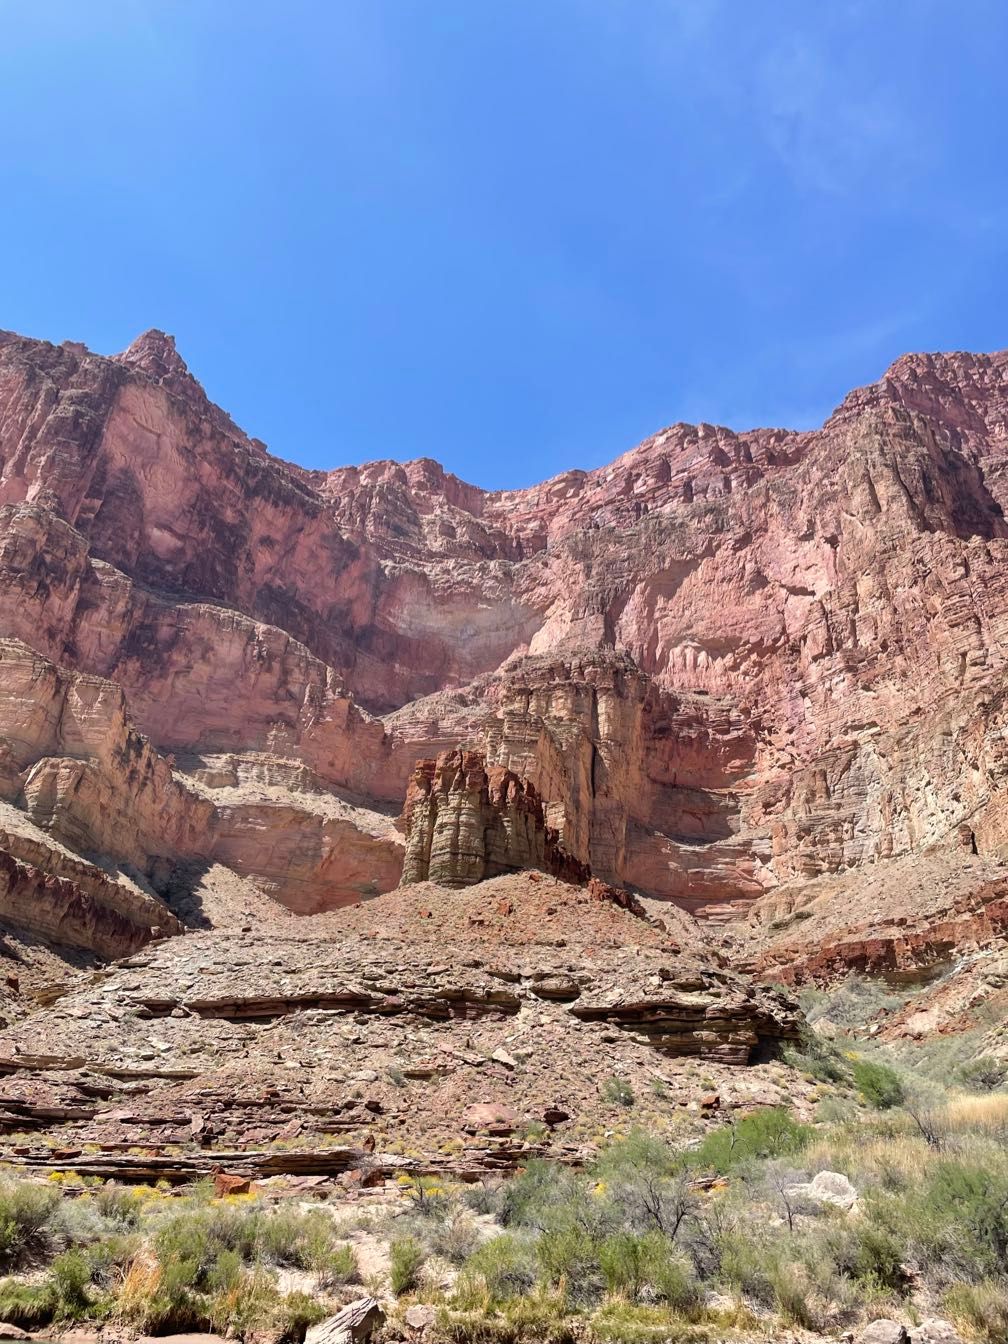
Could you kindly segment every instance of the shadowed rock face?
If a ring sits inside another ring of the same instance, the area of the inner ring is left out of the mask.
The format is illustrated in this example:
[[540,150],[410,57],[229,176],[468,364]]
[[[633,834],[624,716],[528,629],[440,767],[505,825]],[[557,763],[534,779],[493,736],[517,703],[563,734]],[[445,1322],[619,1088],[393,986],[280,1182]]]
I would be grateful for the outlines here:
[[599,471],[572,471],[528,490],[483,492],[424,460],[313,472],[277,460],[209,402],[166,335],[151,331],[114,359],[0,333],[0,632],[13,652],[0,661],[0,780],[4,797],[71,848],[130,864],[155,893],[170,886],[175,863],[222,863],[294,911],[320,910],[392,889],[402,874],[403,841],[391,825],[419,759],[462,748],[526,782],[500,812],[508,864],[524,846],[537,862],[538,830],[526,828],[530,785],[563,850],[602,879],[722,917],[782,886],[952,844],[965,825],[980,855],[996,855],[1006,838],[1005,655],[1008,626],[1008,355],[907,355],[876,384],[851,394],[819,432],[733,431],[709,425],[668,427]]

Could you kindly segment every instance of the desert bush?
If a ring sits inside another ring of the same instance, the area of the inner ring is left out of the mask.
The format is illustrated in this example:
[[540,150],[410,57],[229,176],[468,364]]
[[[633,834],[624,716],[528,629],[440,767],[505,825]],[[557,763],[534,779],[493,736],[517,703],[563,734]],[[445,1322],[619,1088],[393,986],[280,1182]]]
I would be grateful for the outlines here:
[[132,1229],[138,1227],[143,1207],[143,1196],[135,1190],[122,1187],[112,1182],[105,1182],[95,1193],[93,1197],[95,1207],[104,1219],[123,1228]]
[[250,1261],[258,1256],[276,1265],[313,1271],[332,1283],[355,1281],[357,1273],[356,1260],[351,1248],[339,1240],[336,1227],[331,1217],[321,1210],[311,1210],[304,1213],[292,1210],[283,1210],[270,1215],[263,1215],[255,1225],[249,1254],[244,1257]]
[[897,993],[882,980],[851,974],[838,986],[826,992],[806,987],[801,990],[798,997],[811,1024],[825,1017],[841,1028],[852,1030],[862,1028],[882,1010],[892,1011],[902,1006],[910,996],[909,992]]
[[575,1325],[567,1313],[565,1300],[562,1296],[541,1291],[534,1291],[524,1296],[514,1297],[498,1304],[492,1312],[478,1306],[473,1308],[460,1306],[443,1313],[438,1323],[439,1333],[450,1344],[575,1344],[576,1334]]
[[996,1091],[1002,1087],[1008,1077],[1008,1063],[990,1056],[980,1056],[960,1066],[958,1070],[958,1078],[963,1087],[970,1091],[983,1093]]
[[455,1265],[462,1265],[473,1252],[478,1242],[478,1234],[477,1229],[470,1215],[462,1212],[457,1212],[430,1229],[428,1242],[432,1251]]
[[562,1291],[578,1302],[592,1301],[600,1292],[602,1282],[599,1261],[599,1244],[589,1231],[574,1220],[562,1220],[555,1226],[541,1233],[536,1244],[536,1254],[541,1281],[545,1286]]
[[677,1254],[671,1241],[660,1233],[651,1231],[640,1235],[622,1232],[604,1239],[599,1249],[599,1263],[608,1293],[625,1296],[629,1301],[648,1300],[665,1302],[672,1310],[683,1314],[695,1308],[699,1298],[698,1290],[686,1261]]
[[488,1309],[493,1305],[528,1294],[536,1281],[537,1269],[534,1246],[528,1237],[521,1237],[511,1233],[504,1233],[491,1238],[475,1249],[466,1261],[456,1282],[455,1302],[464,1309],[472,1310],[481,1304]]
[[462,1193],[462,1200],[465,1205],[476,1214],[495,1216],[500,1212],[501,1200],[501,1190],[499,1186],[493,1186],[484,1182],[480,1182],[473,1185],[466,1186]]
[[41,1253],[50,1243],[49,1225],[60,1199],[58,1190],[23,1181],[6,1183],[0,1187],[0,1271],[15,1268],[29,1256]]
[[801,1031],[797,1042],[785,1044],[781,1052],[781,1059],[790,1066],[821,1082],[846,1083],[850,1078],[850,1067],[838,1048],[831,1042],[818,1034],[808,1026]]
[[852,1252],[847,1271],[848,1276],[865,1288],[899,1292],[904,1290],[906,1283],[906,1272],[904,1267],[905,1243],[890,1230],[874,1225],[869,1219],[863,1219],[853,1227]]
[[855,1122],[857,1114],[857,1105],[852,1099],[845,1097],[828,1096],[823,1098],[817,1103],[815,1115],[818,1124],[833,1126],[846,1126]]
[[36,1330],[50,1323],[54,1315],[54,1305],[51,1285],[47,1282],[39,1284],[21,1282],[11,1279],[0,1281],[0,1319],[26,1330]]
[[682,1168],[684,1164],[683,1156],[658,1136],[640,1129],[634,1129],[625,1137],[614,1142],[600,1152],[592,1164],[591,1170],[600,1180],[610,1180],[645,1173],[657,1176],[666,1176]]
[[443,1217],[447,1213],[452,1201],[452,1194],[442,1181],[435,1177],[410,1175],[403,1174],[399,1179],[399,1185],[405,1195],[410,1199],[418,1213],[431,1218]]
[[360,1271],[356,1253],[348,1243],[339,1243],[334,1245],[318,1258],[312,1266],[316,1273],[321,1286],[331,1287],[360,1282]]
[[53,1260],[48,1277],[52,1300],[54,1318],[61,1321],[80,1321],[92,1314],[92,1297],[90,1289],[92,1280],[92,1266],[88,1257],[82,1250],[72,1249],[62,1253]]
[[273,1322],[282,1344],[295,1344],[303,1340],[307,1329],[325,1318],[329,1313],[329,1309],[321,1304],[317,1299],[303,1292],[292,1292],[281,1297],[276,1304],[273,1316]]
[[821,1323],[812,1303],[813,1284],[801,1256],[801,1246],[789,1235],[763,1240],[754,1234],[754,1228],[733,1234],[723,1248],[722,1275],[726,1284],[765,1308],[774,1310],[787,1322],[804,1329],[814,1330]]
[[425,1252],[421,1244],[414,1237],[404,1237],[391,1242],[389,1249],[390,1267],[390,1283],[393,1294],[399,1296],[412,1291],[417,1285],[419,1273],[425,1260]]
[[49,1224],[50,1239],[53,1246],[68,1248],[77,1246],[90,1247],[101,1241],[121,1235],[125,1229],[120,1223],[108,1217],[101,1212],[95,1199],[86,1196],[75,1199],[62,1199],[55,1210]]
[[116,1296],[115,1316],[120,1324],[145,1334],[156,1334],[206,1330],[210,1323],[205,1299],[194,1290],[193,1283],[197,1270],[194,1260],[160,1262],[152,1256],[139,1256],[128,1266]]
[[698,1168],[726,1174],[739,1164],[763,1158],[791,1156],[800,1152],[809,1144],[813,1132],[810,1126],[799,1124],[785,1108],[777,1107],[757,1111],[707,1135],[703,1141],[690,1155],[691,1163]]
[[906,1248],[906,1258],[916,1265],[932,1284],[942,1289],[957,1282],[974,1283],[1001,1275],[1008,1260],[1008,1164],[992,1150],[981,1162],[946,1158],[934,1164],[918,1181],[899,1191],[870,1193],[865,1213],[872,1223]]
[[590,1169],[604,1190],[609,1208],[619,1226],[632,1231],[654,1230],[675,1239],[684,1221],[695,1209],[698,1203],[685,1153],[672,1148],[660,1138],[635,1130],[603,1151]]
[[955,1324],[971,1337],[993,1344],[1002,1344],[1008,1337],[1008,1279],[999,1277],[982,1279],[975,1284],[954,1283],[944,1294],[943,1307]]
[[207,1313],[212,1329],[231,1338],[243,1338],[272,1324],[280,1304],[280,1297],[275,1280],[261,1269],[248,1270],[244,1268],[237,1252],[225,1252],[215,1269]]
[[576,1197],[578,1177],[568,1169],[541,1159],[535,1159],[529,1162],[525,1170],[504,1185],[500,1199],[500,1220],[506,1226],[543,1227],[554,1216],[558,1207],[566,1205]]
[[603,1100],[609,1104],[629,1108],[633,1106],[636,1098],[632,1087],[626,1080],[613,1076],[604,1081],[600,1090],[600,1094]]
[[901,1104],[905,1099],[905,1090],[899,1074],[889,1066],[868,1060],[858,1059],[853,1062],[852,1072],[854,1083],[863,1099],[878,1110],[885,1110]]

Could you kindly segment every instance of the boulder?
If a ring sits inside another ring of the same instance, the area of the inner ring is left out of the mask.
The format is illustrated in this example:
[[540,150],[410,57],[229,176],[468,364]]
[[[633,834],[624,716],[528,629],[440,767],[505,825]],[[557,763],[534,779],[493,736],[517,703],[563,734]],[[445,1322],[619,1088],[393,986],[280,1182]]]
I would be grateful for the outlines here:
[[909,1337],[905,1328],[899,1323],[889,1319],[879,1319],[867,1325],[858,1337],[856,1344],[909,1344]]
[[462,1115],[462,1128],[468,1132],[489,1131],[511,1132],[518,1126],[518,1115],[507,1106],[485,1102],[470,1105]]
[[794,1199],[808,1202],[815,1205],[830,1205],[848,1211],[852,1209],[858,1199],[858,1193],[847,1177],[840,1173],[828,1171],[820,1171],[811,1181],[799,1183],[788,1187],[788,1193]]
[[374,1297],[365,1297],[353,1301],[332,1316],[309,1328],[305,1337],[305,1344],[365,1344],[385,1321],[385,1314],[379,1302]]
[[829,1171],[820,1171],[809,1184],[809,1192],[811,1197],[824,1204],[831,1204],[846,1210],[851,1209],[858,1199],[858,1192],[846,1176],[841,1173]]
[[214,1175],[214,1186],[216,1198],[221,1198],[231,1195],[249,1194],[251,1186],[250,1178],[231,1173],[219,1172]]
[[410,1330],[419,1334],[429,1329],[435,1324],[437,1315],[435,1308],[427,1304],[416,1304],[408,1307],[404,1317],[405,1323]]

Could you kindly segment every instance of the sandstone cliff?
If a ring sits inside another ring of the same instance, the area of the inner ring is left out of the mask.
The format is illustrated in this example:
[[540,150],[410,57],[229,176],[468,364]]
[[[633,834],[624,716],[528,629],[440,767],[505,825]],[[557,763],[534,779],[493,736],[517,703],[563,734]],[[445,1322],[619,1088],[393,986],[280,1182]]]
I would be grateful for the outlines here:
[[[952,844],[965,825],[981,855],[996,856],[1007,836],[1004,746],[1008,588],[1006,501],[1008,354],[905,356],[878,383],[851,394],[817,432],[672,425],[597,472],[572,471],[527,491],[481,492],[425,460],[312,472],[278,461],[207,400],[166,335],[150,331],[115,359],[0,334],[0,633],[31,651],[0,663],[4,796],[79,851],[111,854],[162,884],[176,861],[225,863],[297,910],[314,910],[389,889],[399,881],[402,847],[390,825],[418,759],[463,746],[531,783],[564,850],[604,879],[723,917],[778,887]],[[268,798],[219,781],[213,761],[241,761],[243,780],[285,775]],[[105,740],[83,740],[100,721]]]

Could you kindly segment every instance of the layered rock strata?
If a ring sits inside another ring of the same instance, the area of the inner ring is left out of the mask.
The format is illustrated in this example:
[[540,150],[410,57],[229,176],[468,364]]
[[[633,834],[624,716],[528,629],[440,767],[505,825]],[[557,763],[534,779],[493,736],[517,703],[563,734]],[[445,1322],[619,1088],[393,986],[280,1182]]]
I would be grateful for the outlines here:
[[[531,872],[495,878],[458,891],[428,882],[323,916],[287,920],[271,930],[209,931],[161,941],[99,974],[68,981],[59,1001],[0,1030],[0,1123],[18,1162],[141,1179],[151,1174],[184,1180],[216,1159],[251,1170],[338,1172],[355,1163],[343,1148],[326,1147],[327,1135],[351,1150],[372,1147],[377,1163],[393,1143],[428,1155],[426,1160],[468,1176],[536,1155],[524,1137],[529,1127],[551,1126],[560,1152],[579,1153],[590,1135],[622,1111],[606,1094],[605,1081],[617,1075],[635,1092],[642,1124],[651,1110],[698,1116],[699,1077],[714,1080],[727,1105],[779,1101],[791,1083],[783,1069],[761,1058],[799,1028],[796,1004],[776,989],[754,985],[726,968],[683,919],[674,934],[580,888]],[[475,1099],[495,1118],[485,1123],[472,1106]]]
[[[163,884],[173,863],[214,861],[213,836],[222,837],[222,860],[302,911],[349,901],[395,885],[398,843],[373,820],[399,806],[416,759],[461,746],[532,782],[565,851],[605,880],[724,917],[781,884],[848,872],[949,842],[967,825],[981,854],[994,855],[1006,839],[1005,685],[1008,624],[1008,355],[906,355],[874,385],[852,393],[817,432],[672,425],[596,472],[572,471],[524,491],[482,492],[425,460],[310,472],[277,460],[209,402],[165,334],[150,331],[117,358],[0,334],[0,634],[19,641],[54,671],[0,670],[13,687],[0,706],[4,795],[79,850],[117,856]],[[169,764],[169,756],[276,762],[312,785],[280,809],[233,797],[223,827],[210,795]],[[312,796],[365,809],[329,829]],[[107,744],[78,742],[82,724],[109,716]],[[23,696],[49,707],[26,726]]]
[[574,882],[588,883],[591,869],[573,859],[559,845],[557,831],[546,825],[542,801],[533,784],[500,765],[487,768],[484,756],[472,751],[450,751],[418,762],[409,783],[402,818],[406,839],[402,885],[430,880],[446,886],[465,886],[510,872],[537,869]]

